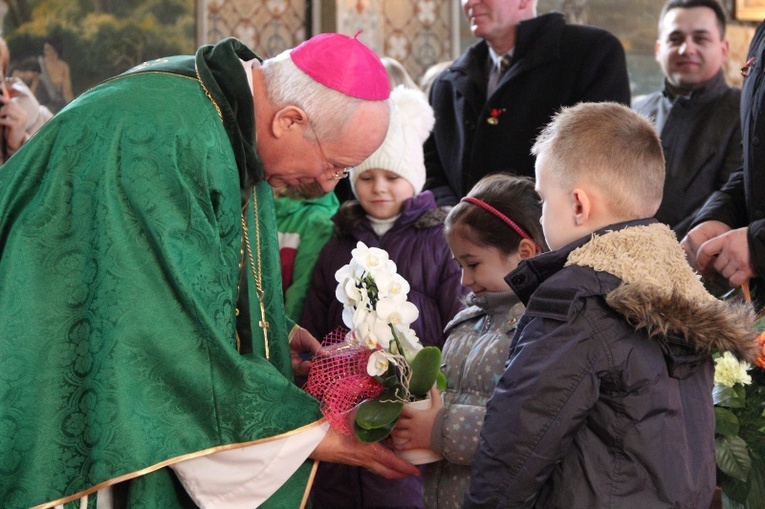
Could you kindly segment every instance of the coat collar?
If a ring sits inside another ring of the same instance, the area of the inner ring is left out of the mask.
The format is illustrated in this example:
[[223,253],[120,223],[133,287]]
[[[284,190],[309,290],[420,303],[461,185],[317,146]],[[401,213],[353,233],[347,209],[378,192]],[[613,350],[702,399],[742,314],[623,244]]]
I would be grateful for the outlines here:
[[512,76],[540,66],[560,58],[561,54],[560,44],[562,33],[565,27],[565,18],[562,13],[554,11],[522,22],[518,25],[514,59],[516,65],[509,68],[507,75]]
[[682,363],[678,353],[687,349],[707,355],[714,351],[730,351],[740,359],[752,362],[758,353],[753,324],[755,316],[751,307],[736,306],[720,301],[707,292],[699,278],[686,262],[684,253],[672,231],[667,226],[652,219],[621,223],[609,226],[555,251],[522,261],[518,268],[507,276],[506,280],[528,306],[539,286],[566,267],[575,267],[587,272],[594,271],[598,281],[592,289],[588,287],[587,279],[581,279],[582,272],[567,272],[566,278],[558,282],[569,291],[567,300],[559,305],[572,306],[579,294],[602,295],[609,307],[622,316],[637,329],[644,329],[650,337],[659,337],[670,350],[677,346],[679,351],[667,353],[678,363]]
[[654,219],[641,219],[614,224],[601,229],[591,234],[581,238],[557,250],[541,254],[535,257],[522,260],[516,269],[508,274],[505,278],[507,282],[520,298],[525,306],[537,287],[550,277],[563,269],[571,252],[587,243],[596,235],[601,235],[610,231],[618,231],[631,226],[640,226],[653,224],[658,222]]
[[253,95],[240,60],[248,61],[256,58],[262,61],[253,51],[237,39],[229,37],[214,45],[206,45],[199,48],[195,57],[196,72],[207,92],[218,107],[239,168],[241,187],[247,188],[263,180],[264,172],[261,159],[257,151]]
[[176,56],[159,59],[142,64],[119,76],[124,76],[132,74],[156,72],[178,74],[199,80],[204,92],[213,103],[223,123],[232,148],[239,172],[241,188],[246,189],[263,180],[264,174],[262,162],[256,148],[254,105],[252,93],[241,61],[256,59],[261,60],[252,50],[235,38],[229,37],[213,45],[204,45],[199,48],[194,56]]
[[[404,202],[401,212],[392,229],[397,230],[410,225],[417,227],[422,223],[421,227],[433,227],[435,223],[431,224],[423,217],[427,212],[438,208],[434,196],[431,191],[423,191]],[[372,228],[364,210],[356,199],[342,204],[338,212],[332,219],[335,224],[335,231],[340,234],[350,234],[360,227],[372,233]],[[436,214],[433,219],[443,224],[443,218],[436,219],[441,216]]]
[[[468,307],[460,311],[446,326],[443,333],[448,336],[454,328],[464,322],[487,314],[504,317],[508,319],[512,319],[521,314],[523,308],[517,295],[511,289],[503,292],[488,292],[478,296],[471,292],[465,298]],[[513,313],[510,312],[517,306],[519,308]]]
[[683,91],[672,86],[665,79],[662,91],[662,96],[673,102],[677,100],[684,100],[704,102],[714,99],[726,91],[730,88],[726,82],[724,73],[721,68],[716,75],[708,81],[689,91]]
[[[522,22],[518,26],[517,31],[516,44],[513,50],[513,63],[501,81],[506,82],[512,76],[520,74],[554,60],[560,58],[560,42],[561,34],[565,26],[565,19],[562,13],[553,11]],[[448,70],[465,74],[477,89],[483,91],[484,97],[488,79],[489,46],[483,39],[473,44]]]

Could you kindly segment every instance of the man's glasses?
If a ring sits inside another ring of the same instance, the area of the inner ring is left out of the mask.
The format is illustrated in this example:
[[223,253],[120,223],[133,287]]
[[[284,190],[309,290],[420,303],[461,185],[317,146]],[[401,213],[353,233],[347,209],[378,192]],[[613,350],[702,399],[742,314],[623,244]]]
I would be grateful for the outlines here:
[[333,174],[333,179],[336,180],[341,180],[349,177],[354,168],[351,167],[345,167],[343,170],[339,171],[335,171]]
[[342,168],[339,170],[334,171],[332,178],[338,181],[343,179],[348,178],[353,170],[353,167],[343,167],[343,166],[331,163],[327,158],[325,154],[322,146],[316,133],[312,123],[311,124],[309,120],[309,125],[313,134],[314,139],[319,149],[322,158],[325,164],[329,168]]

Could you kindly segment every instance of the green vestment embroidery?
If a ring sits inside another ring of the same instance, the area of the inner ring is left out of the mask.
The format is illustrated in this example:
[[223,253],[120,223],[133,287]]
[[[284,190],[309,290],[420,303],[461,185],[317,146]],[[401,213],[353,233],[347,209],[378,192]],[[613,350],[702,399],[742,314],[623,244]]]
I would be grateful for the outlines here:
[[[254,150],[254,125],[228,125],[244,116],[254,120],[251,102],[225,96],[247,85],[243,72],[218,89],[205,82],[223,111],[223,121],[195,77],[185,74],[156,71],[123,76],[93,88],[70,104],[0,169],[0,479],[0,507],[30,507],[86,492],[111,479],[141,475],[169,460],[224,445],[241,444],[283,434],[320,419],[319,404],[292,383],[287,335],[292,323],[284,315],[271,188],[263,181],[257,185],[267,311],[271,325],[271,364],[257,351],[244,357],[235,350],[235,308],[241,235],[241,183],[261,181],[260,161]],[[131,481],[129,507],[185,507],[191,502],[176,495],[175,479],[165,467]],[[199,72],[213,81],[223,68],[233,69],[236,53],[219,46],[202,48],[195,61],[211,62]],[[297,507],[308,476],[308,463],[266,505]],[[259,305],[254,290],[249,297],[251,307]],[[216,64],[215,55],[229,61]],[[256,322],[252,335],[260,338]]]

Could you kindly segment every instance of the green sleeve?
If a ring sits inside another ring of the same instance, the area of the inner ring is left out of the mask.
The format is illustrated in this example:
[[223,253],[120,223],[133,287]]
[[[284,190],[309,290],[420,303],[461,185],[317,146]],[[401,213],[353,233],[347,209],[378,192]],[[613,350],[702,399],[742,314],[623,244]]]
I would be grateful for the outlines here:
[[316,215],[307,224],[308,226],[303,234],[297,250],[293,272],[293,281],[286,293],[286,309],[287,315],[297,320],[301,317],[306,296],[316,262],[323,247],[331,237],[333,232],[333,224],[329,216],[323,215]]

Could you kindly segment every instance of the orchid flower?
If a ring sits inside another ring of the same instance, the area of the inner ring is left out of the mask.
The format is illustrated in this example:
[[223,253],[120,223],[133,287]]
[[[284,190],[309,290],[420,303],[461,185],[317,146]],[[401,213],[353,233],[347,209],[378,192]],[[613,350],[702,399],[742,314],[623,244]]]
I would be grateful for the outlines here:
[[376,308],[379,318],[389,323],[394,327],[401,326],[405,329],[419,317],[419,311],[415,305],[407,301],[402,301],[389,297],[385,297],[378,301]]
[[389,365],[389,359],[384,350],[377,350],[370,355],[367,366],[367,373],[371,376],[382,376],[387,372]]

